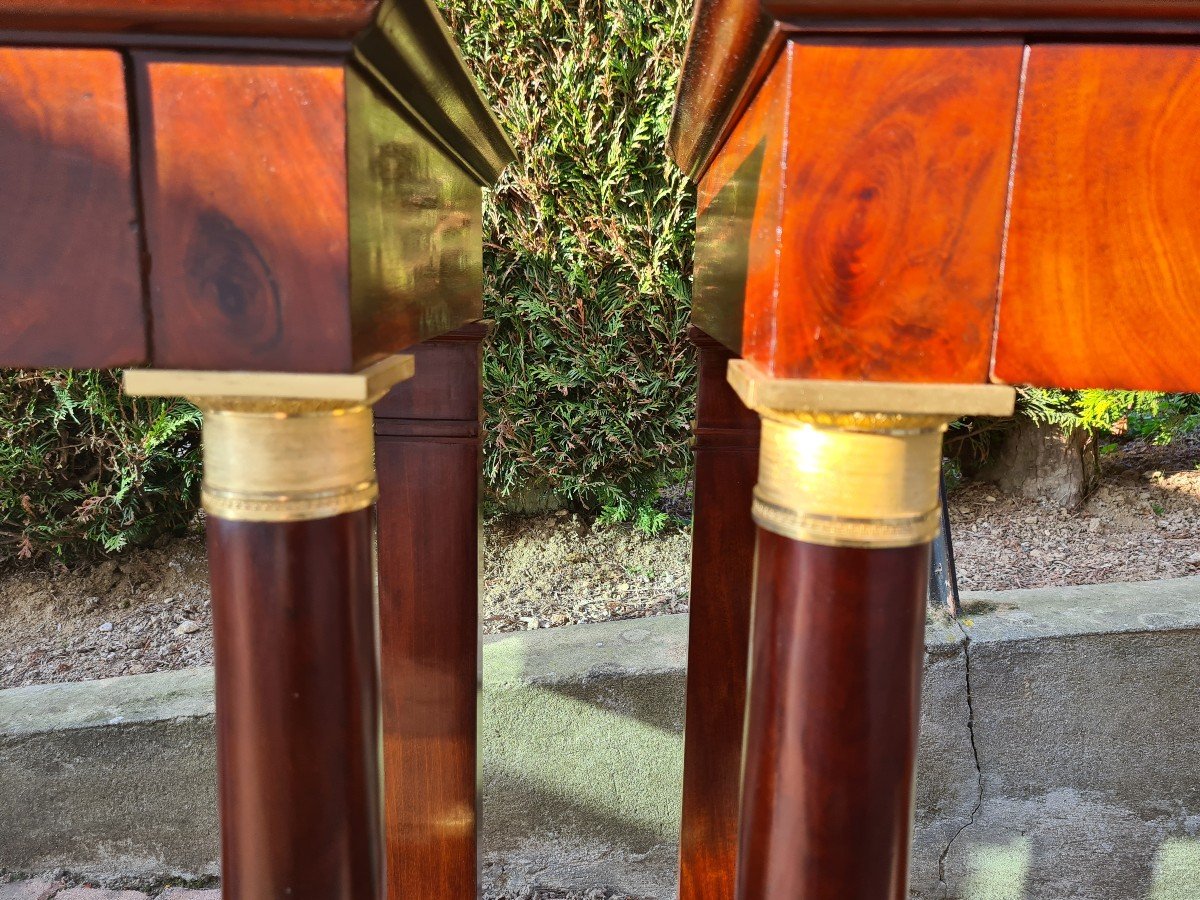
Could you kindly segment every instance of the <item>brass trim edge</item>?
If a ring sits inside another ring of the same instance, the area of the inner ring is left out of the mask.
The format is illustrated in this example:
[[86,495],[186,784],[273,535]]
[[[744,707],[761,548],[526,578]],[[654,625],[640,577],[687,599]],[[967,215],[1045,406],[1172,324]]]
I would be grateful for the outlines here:
[[776,378],[771,377],[746,360],[734,359],[729,362],[728,381],[745,405],[752,409],[818,410],[828,412],[888,412],[912,414],[926,413],[944,415],[952,419],[968,415],[1009,416],[1014,412],[1016,393],[1012,386],[992,384],[863,382]]
[[727,378],[744,403],[762,416],[759,475],[752,507],[753,518],[762,528],[794,540],[827,546],[884,549],[919,545],[934,540],[940,527],[939,484],[942,436],[950,421],[963,414],[1001,415],[1013,412],[1016,391],[1008,386],[838,382],[771,378],[745,360],[731,360]]
[[308,400],[338,400],[374,403],[396,384],[413,376],[415,369],[413,355],[399,353],[354,373],[310,373],[152,369],[129,369],[124,371],[124,391],[131,396],[245,397]]
[[352,375],[318,375],[283,373],[237,373],[130,370],[125,373],[126,392],[135,395],[188,395],[204,413],[202,505],[209,515],[232,521],[291,522],[326,518],[368,508],[379,495],[375,472],[372,403],[413,372],[412,356],[396,356]]

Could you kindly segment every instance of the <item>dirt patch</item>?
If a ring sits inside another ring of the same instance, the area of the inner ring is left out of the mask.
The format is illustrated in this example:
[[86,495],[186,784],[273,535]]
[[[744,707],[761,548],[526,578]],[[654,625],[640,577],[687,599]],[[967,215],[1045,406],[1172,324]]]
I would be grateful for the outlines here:
[[204,540],[198,535],[72,572],[61,568],[17,570],[0,577],[0,687],[82,680],[204,665],[212,662],[211,619]]
[[955,493],[950,500],[951,530],[960,585],[963,590],[998,590],[1050,586],[1150,580],[1200,574],[1200,440],[1191,437],[1162,448],[1135,442],[1103,458],[1101,484],[1079,510],[1073,511],[1001,493],[991,484],[972,484]]
[[[1200,574],[1200,440],[1188,439],[1163,448],[1133,443],[1104,459],[1102,486],[1075,512],[1003,494],[991,485],[975,484],[951,495],[950,508],[959,578],[962,589],[1003,589],[1145,580]],[[201,665],[211,663],[211,623],[203,540],[194,536],[82,571],[28,570],[0,574],[0,687],[89,679]],[[503,520],[485,525],[481,612],[485,632],[510,631],[688,611],[689,533],[676,527],[650,538],[626,526],[594,525],[567,513],[536,518]]]
[[576,516],[561,514],[534,519],[502,521],[485,530],[483,593],[483,625],[487,632],[511,631],[688,611],[690,531],[675,528],[650,538],[624,525],[590,525]]

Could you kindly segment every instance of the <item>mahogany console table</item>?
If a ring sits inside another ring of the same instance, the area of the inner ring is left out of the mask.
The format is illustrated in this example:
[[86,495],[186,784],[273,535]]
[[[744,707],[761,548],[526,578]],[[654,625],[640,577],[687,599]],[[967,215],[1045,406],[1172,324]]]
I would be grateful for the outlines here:
[[[478,619],[475,552],[482,317],[481,194],[513,156],[430,0],[0,0],[0,365],[14,367],[127,367],[130,393],[191,396],[204,410],[204,482],[214,614],[224,897],[228,900],[367,900],[383,896],[384,856],[392,897],[471,897],[477,892],[475,765]],[[371,507],[378,492],[381,585],[377,630]],[[381,488],[376,485],[373,430],[377,432]],[[382,634],[382,707],[376,634]]]
[[697,436],[696,514],[680,900],[893,899],[906,898],[929,544],[936,531],[941,431],[956,415],[1008,412],[1016,385],[1200,391],[1200,214],[1192,200],[1200,186],[1194,136],[1200,123],[1200,3],[1189,0],[699,0],[670,139],[673,156],[700,183],[694,317],[702,360]]

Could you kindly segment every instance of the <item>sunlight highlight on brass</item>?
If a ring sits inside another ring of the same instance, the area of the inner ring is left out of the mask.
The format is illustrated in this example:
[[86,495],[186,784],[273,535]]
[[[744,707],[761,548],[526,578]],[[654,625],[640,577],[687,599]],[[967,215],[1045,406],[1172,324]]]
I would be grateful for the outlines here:
[[745,360],[732,360],[728,380],[746,405],[758,412],[763,421],[758,482],[754,492],[753,517],[761,527],[794,540],[828,546],[891,548],[919,545],[934,540],[940,528],[940,478],[942,435],[951,420],[966,414],[1003,415],[1012,411],[1016,393],[1010,387],[994,385],[953,385],[840,382],[771,378]]
[[125,372],[125,391],[135,395],[186,395],[204,412],[202,505],[209,515],[234,521],[283,522],[328,518],[369,507],[379,495],[375,472],[372,404],[413,372],[412,356],[394,357],[355,374],[238,373],[132,370]]

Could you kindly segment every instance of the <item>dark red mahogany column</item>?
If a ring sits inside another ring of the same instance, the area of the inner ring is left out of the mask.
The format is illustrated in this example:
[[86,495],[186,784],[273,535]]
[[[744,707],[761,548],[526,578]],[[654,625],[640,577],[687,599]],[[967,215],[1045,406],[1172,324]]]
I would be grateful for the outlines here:
[[680,861],[680,900],[729,900],[734,892],[745,697],[755,531],[750,509],[758,462],[759,418],[742,404],[725,379],[730,352],[699,329],[692,328],[690,336],[699,351],[699,391],[695,432],[695,498],[688,661],[688,674]]
[[748,720],[742,830],[744,857],[740,882],[741,897],[850,898],[898,900],[906,896],[913,772],[918,732],[929,545],[873,550],[822,546],[793,540],[760,528],[757,554],[752,684]]
[[414,370],[412,357],[393,357],[356,374],[227,373],[137,369],[126,373],[126,390],[132,394],[191,395],[204,412],[204,485],[214,617],[218,767],[222,841],[222,895],[229,900],[379,900],[383,895],[378,638],[371,506],[377,496],[371,404]]
[[762,416],[758,480],[753,492],[752,514],[759,527],[755,562],[736,900],[904,900],[907,896],[913,784],[919,723],[924,627],[931,543],[941,523],[939,494],[942,434],[955,409],[1001,413],[1012,408],[1012,389],[986,386],[859,384],[770,377],[748,361],[732,360],[728,378],[744,403]]
[[213,604],[223,868],[223,896],[241,898],[373,898],[379,896],[380,834],[375,620],[369,508],[333,517],[293,523],[238,522],[210,516],[207,523]]
[[481,345],[487,326],[477,323],[414,347],[418,375],[398,386],[376,406],[375,430],[380,487],[378,525],[386,846],[389,897],[474,898],[479,890],[478,696],[480,680],[480,630],[478,601]]

